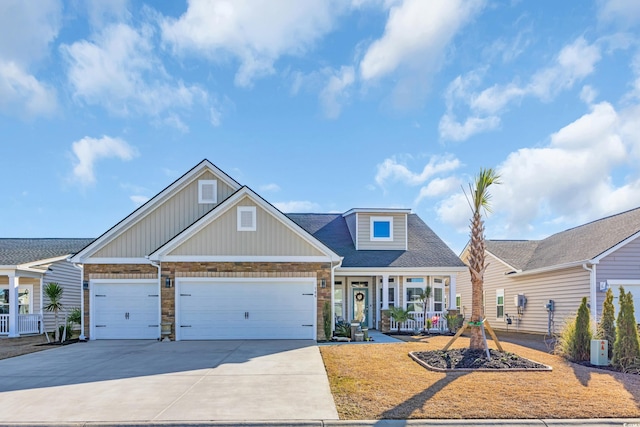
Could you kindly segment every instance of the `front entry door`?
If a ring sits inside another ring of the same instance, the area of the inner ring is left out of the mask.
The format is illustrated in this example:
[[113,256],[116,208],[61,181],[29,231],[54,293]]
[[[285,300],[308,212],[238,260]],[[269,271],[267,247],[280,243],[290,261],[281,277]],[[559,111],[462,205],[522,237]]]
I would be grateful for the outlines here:
[[360,322],[363,327],[368,325],[368,288],[352,288],[352,296],[353,306],[352,319]]

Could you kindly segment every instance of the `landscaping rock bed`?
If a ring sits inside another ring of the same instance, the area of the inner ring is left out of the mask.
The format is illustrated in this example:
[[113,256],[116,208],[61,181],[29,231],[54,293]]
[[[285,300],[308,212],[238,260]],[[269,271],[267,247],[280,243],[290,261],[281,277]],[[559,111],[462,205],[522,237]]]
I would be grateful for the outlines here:
[[487,359],[485,350],[473,350],[466,348],[461,349],[452,349],[447,351],[437,350],[431,351],[413,352],[409,355],[419,363],[429,369],[441,371],[472,370],[486,370],[490,371],[503,370],[552,370],[549,366],[524,358],[512,353],[498,351],[490,348],[491,359]]

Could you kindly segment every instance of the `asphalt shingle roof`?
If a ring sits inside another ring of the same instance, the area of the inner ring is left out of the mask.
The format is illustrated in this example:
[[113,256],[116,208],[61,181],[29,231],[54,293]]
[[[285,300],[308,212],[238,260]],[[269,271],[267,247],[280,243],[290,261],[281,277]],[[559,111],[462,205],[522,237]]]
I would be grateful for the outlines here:
[[76,253],[94,240],[91,238],[0,238],[0,265],[17,265]]
[[558,233],[538,241],[509,241],[487,240],[487,250],[514,267],[524,271],[593,259],[640,231],[640,207],[625,212],[607,217],[570,229]]
[[285,214],[292,220],[335,252],[344,258],[342,267],[465,267],[463,263],[447,245],[415,214],[408,214],[409,241],[407,250],[356,250],[345,220],[341,214]]

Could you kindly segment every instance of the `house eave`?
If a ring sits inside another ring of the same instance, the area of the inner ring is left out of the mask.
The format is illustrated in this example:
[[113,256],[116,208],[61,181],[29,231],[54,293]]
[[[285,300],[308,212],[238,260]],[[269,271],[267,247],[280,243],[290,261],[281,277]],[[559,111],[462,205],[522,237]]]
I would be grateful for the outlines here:
[[509,272],[503,273],[509,277],[518,277],[531,275],[540,274],[552,271],[560,270],[577,267],[581,266],[586,263],[589,264],[597,264],[592,260],[582,260],[568,263],[560,264],[529,270],[516,270]]
[[336,268],[336,275],[372,275],[393,274],[402,275],[403,273],[414,274],[423,274],[427,275],[440,274],[445,275],[467,271],[467,267],[461,266],[463,267],[340,267]]

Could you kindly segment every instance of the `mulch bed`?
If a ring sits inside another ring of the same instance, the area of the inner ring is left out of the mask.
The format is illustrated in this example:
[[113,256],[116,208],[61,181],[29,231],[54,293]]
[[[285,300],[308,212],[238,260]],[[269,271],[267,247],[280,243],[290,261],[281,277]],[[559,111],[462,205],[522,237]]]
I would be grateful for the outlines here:
[[55,341],[54,343],[53,341],[49,343],[35,344],[37,346],[62,346],[76,343],[81,341],[77,338],[73,338],[75,339],[70,339],[63,342]]
[[437,370],[515,370],[551,370],[549,366],[533,361],[509,352],[503,352],[493,349],[489,350],[491,358],[487,358],[485,350],[474,350],[467,348],[459,348],[445,351],[439,350],[431,351],[411,352],[413,358],[422,361],[425,367]]

